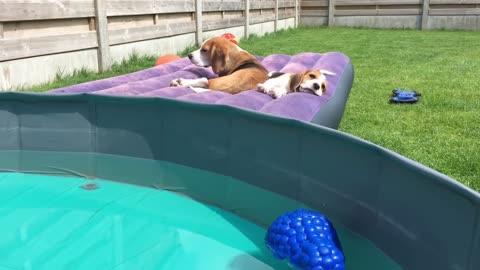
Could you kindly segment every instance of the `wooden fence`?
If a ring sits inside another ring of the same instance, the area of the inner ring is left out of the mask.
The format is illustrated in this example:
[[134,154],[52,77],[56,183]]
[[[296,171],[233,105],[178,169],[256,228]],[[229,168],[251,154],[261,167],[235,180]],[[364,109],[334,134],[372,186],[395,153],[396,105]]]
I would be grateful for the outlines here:
[[[295,27],[298,21],[299,0],[25,0],[0,0],[0,90],[22,84],[38,83],[41,79],[30,80],[25,76],[20,76],[18,72],[27,72],[26,68],[38,67],[37,73],[42,73],[40,69],[60,64],[34,61],[48,55],[55,61],[71,62],[65,70],[71,70],[70,66],[77,69],[82,61],[76,58],[92,59],[92,50],[98,63],[92,65],[101,70],[109,69],[113,61],[120,60],[118,55],[124,55],[132,51],[147,47],[157,41],[155,45],[164,51],[156,51],[159,55],[165,53],[175,53],[196,42],[200,43],[206,37],[228,31],[234,33],[239,38],[253,34],[262,34],[284,28]],[[53,78],[52,70],[44,76],[44,81]],[[71,56],[73,52],[78,52],[75,59]],[[120,46],[125,53],[118,53]]]
[[126,57],[132,52],[155,54],[175,53],[208,37],[226,32],[232,32],[239,38],[254,34],[260,35],[300,24],[432,29],[441,28],[451,28],[480,30],[480,0],[0,0],[0,90],[8,90],[22,85],[26,86],[52,80],[57,73],[69,73],[76,69],[83,68],[98,70],[108,69],[112,63]]
[[415,28],[424,30],[431,29],[457,29],[480,30],[480,0],[302,0],[301,5],[301,19],[300,23],[314,25],[333,25],[356,26],[397,28]]

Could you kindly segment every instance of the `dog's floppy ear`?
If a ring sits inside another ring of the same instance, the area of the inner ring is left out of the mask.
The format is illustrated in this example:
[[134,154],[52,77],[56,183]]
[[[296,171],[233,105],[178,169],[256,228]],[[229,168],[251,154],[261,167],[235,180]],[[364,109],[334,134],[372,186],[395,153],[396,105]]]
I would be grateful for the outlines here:
[[289,86],[291,91],[293,92],[297,92],[299,88],[302,83],[307,72],[308,71],[304,71],[304,72],[292,74],[290,81],[290,85]]
[[225,67],[227,60],[226,58],[228,57],[223,50],[221,46],[217,46],[215,43],[211,49],[211,53],[210,57],[211,61],[211,66],[214,73],[219,74],[225,69]]
[[244,51],[237,51],[234,49],[230,49],[226,58],[226,63],[224,71],[225,75],[227,75],[235,71],[240,67],[247,64],[255,64],[255,58],[248,53]]

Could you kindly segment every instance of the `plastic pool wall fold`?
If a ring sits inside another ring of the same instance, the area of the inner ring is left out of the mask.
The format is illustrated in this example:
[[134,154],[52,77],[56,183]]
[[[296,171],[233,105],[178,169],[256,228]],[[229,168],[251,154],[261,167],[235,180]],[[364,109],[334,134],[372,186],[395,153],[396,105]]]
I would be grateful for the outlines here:
[[[124,97],[83,94],[75,95],[55,95],[15,93],[1,93],[0,101],[0,151],[35,151],[77,153],[95,153],[171,162],[228,176],[296,200],[316,209],[371,241],[406,269],[480,269],[480,197],[478,193],[442,174],[381,147],[335,130],[316,125],[227,106],[184,102],[175,100],[143,97]],[[35,172],[51,174],[68,174],[73,171],[78,174],[122,182],[136,179],[136,184],[152,187],[155,176],[143,171],[140,178],[138,168],[121,168],[121,173],[98,169],[93,158],[85,167],[61,168],[54,161],[40,160]],[[0,162],[1,171],[32,172],[31,165],[24,162],[21,156]],[[247,209],[241,215],[251,220],[262,220],[261,214]]]

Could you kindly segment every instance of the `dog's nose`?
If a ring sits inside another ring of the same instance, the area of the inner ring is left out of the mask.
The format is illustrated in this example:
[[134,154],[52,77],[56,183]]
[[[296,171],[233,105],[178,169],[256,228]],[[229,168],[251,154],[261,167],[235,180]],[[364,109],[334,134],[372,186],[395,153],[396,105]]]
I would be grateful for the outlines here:
[[313,88],[316,90],[320,89],[320,85],[317,83],[313,83]]
[[192,59],[193,55],[190,53],[189,55],[188,53],[188,58],[191,59]]

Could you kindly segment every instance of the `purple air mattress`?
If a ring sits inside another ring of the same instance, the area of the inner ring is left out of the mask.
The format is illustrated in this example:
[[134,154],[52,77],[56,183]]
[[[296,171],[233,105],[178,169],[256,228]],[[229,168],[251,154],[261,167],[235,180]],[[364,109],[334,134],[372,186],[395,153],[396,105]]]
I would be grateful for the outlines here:
[[217,76],[211,69],[195,66],[186,58],[137,72],[110,78],[80,84],[52,90],[46,93],[53,94],[73,94],[86,93],[106,95],[138,96],[168,98],[191,102],[195,102],[226,105],[259,112],[313,123],[333,128],[337,128],[342,117],[347,99],[353,82],[354,74],[353,67],[348,57],[341,53],[331,52],[323,54],[309,53],[303,53],[293,56],[281,54],[276,54],[265,57],[256,56],[269,71],[299,72],[309,69],[324,69],[334,72],[336,76],[327,76],[328,90],[326,95],[318,96],[307,93],[292,93],[278,99],[274,99],[268,95],[254,89],[233,95],[217,91],[210,91],[197,93],[186,87],[169,87],[169,83],[175,78],[194,78],[203,77],[212,78]]

